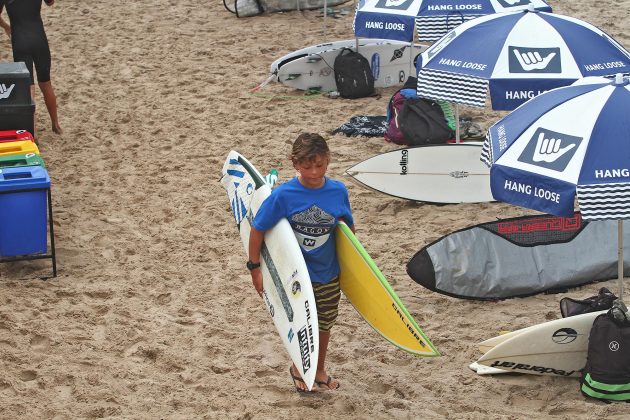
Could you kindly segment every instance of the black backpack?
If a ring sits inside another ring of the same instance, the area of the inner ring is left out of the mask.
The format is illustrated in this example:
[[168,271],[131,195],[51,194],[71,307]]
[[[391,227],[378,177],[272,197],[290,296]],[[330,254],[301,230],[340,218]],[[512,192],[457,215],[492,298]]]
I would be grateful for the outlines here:
[[599,315],[594,321],[590,332],[586,365],[582,373],[580,384],[580,389],[583,395],[605,401],[623,401],[630,402],[630,321],[624,309],[617,307],[617,301],[607,313]]
[[415,99],[407,99],[404,104],[400,112],[398,119],[400,128],[405,138],[410,145],[440,144],[454,137],[454,132],[448,125],[441,107],[435,102],[431,100],[422,98]]
[[374,94],[374,78],[368,60],[360,54],[348,48],[343,48],[334,61],[334,72],[337,89],[341,97],[350,99],[366,97]]

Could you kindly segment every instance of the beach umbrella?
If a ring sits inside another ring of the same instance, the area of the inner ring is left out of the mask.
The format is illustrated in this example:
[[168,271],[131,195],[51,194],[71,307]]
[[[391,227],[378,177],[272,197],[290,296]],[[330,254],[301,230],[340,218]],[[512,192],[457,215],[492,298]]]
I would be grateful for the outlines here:
[[448,33],[421,55],[421,64],[418,75],[418,96],[481,107],[485,107],[487,91],[489,90],[492,108],[496,110],[511,110],[540,93],[557,87],[569,85],[579,78],[590,76],[604,76],[630,72],[630,53],[605,33],[594,26],[575,18],[528,9],[524,11],[503,13],[484,16],[466,22]]
[[471,19],[488,14],[527,9],[531,4],[535,9],[551,12],[551,8],[544,0],[360,0],[357,6],[353,26],[356,38],[376,38],[397,40],[410,42],[414,41],[414,27],[416,28],[419,42],[435,42],[452,29],[464,22]]
[[613,80],[597,77],[585,78],[570,86],[555,89],[533,98],[490,127],[480,158],[490,167],[491,194],[497,200],[560,216],[573,216],[575,198],[584,220],[618,220],[618,273],[621,297],[623,297],[623,219],[630,219],[630,79],[619,74]]

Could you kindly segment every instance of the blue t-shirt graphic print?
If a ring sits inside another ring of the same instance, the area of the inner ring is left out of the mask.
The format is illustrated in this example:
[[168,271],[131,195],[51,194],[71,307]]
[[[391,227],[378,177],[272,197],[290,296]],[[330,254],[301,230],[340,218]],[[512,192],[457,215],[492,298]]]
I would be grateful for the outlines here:
[[312,283],[327,283],[339,275],[339,266],[336,253],[334,230],[341,218],[350,226],[354,225],[346,187],[343,183],[327,178],[323,186],[317,189],[305,188],[296,177],[274,189],[271,194],[262,204],[252,224],[258,230],[265,231],[271,229],[281,218],[287,218],[293,230],[302,251]]

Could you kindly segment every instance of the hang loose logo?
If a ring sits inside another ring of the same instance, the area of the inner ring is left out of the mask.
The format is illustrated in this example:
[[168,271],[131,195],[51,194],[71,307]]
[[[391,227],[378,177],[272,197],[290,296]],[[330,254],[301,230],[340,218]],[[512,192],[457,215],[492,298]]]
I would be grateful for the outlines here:
[[0,99],[5,99],[9,97],[11,93],[15,86],[15,84],[10,85],[8,88],[7,88],[5,84],[0,84]]
[[540,127],[536,131],[519,157],[518,161],[562,172],[565,170],[575,153],[583,138],[557,132]]
[[561,148],[562,139],[558,138],[545,138],[545,135],[542,131],[539,135],[533,157],[533,162],[545,162],[550,163],[554,162],[570,150],[574,148],[575,144],[573,143]]
[[535,48],[519,47],[509,46],[509,73],[561,73],[560,48]]

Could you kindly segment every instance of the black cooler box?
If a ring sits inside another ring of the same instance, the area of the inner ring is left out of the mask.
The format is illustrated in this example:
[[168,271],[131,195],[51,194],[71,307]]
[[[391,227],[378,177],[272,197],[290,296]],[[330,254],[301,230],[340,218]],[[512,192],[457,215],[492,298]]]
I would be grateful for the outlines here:
[[30,86],[30,74],[26,66],[23,62],[0,62],[0,130],[15,130],[24,129],[34,134],[34,120],[35,106],[32,100]]
[[26,66],[23,62],[0,62],[0,107],[7,105],[31,105],[30,74]]

